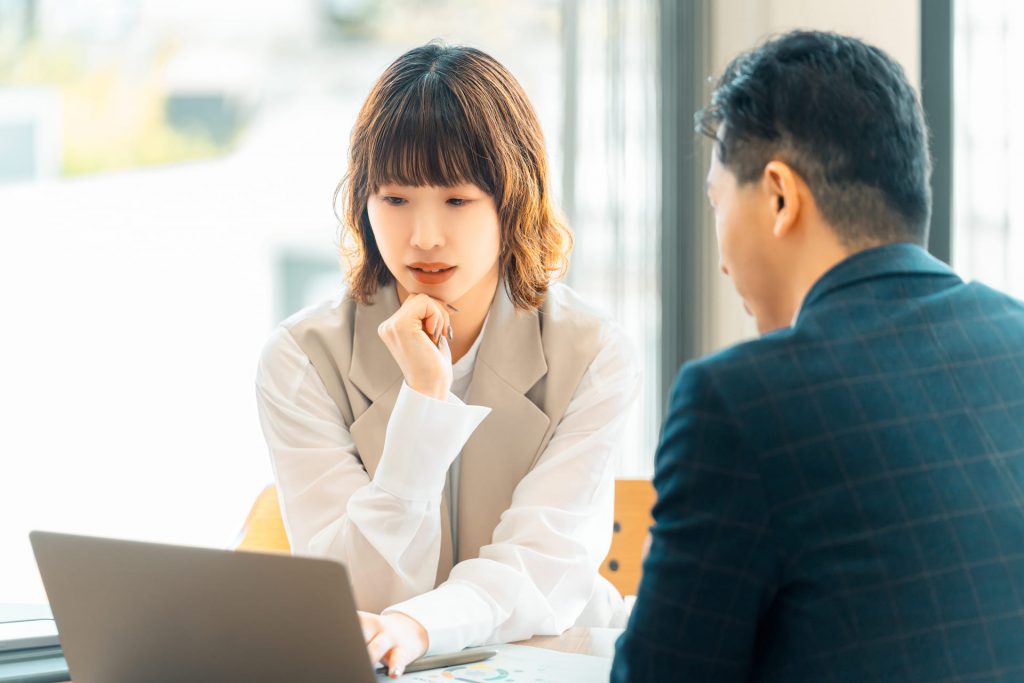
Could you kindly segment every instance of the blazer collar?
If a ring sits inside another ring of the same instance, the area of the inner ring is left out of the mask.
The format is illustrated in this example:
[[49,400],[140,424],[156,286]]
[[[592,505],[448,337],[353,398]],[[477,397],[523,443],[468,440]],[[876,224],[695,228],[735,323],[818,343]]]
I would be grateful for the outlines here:
[[378,327],[396,312],[400,305],[395,285],[392,283],[378,287],[371,305],[357,304],[354,319],[354,332],[349,377],[355,386],[373,403],[402,379],[402,372],[378,334]]
[[517,311],[504,284],[500,282],[489,311],[486,327],[476,362],[485,364],[499,377],[519,393],[525,394],[548,372],[543,348],[539,313],[532,311]]
[[[491,305],[476,362],[485,364],[491,371],[519,393],[524,394],[546,374],[547,368],[542,342],[540,318],[537,312],[516,311],[503,282],[499,284]],[[394,283],[379,288],[371,305],[357,305],[354,320],[354,335],[349,376],[354,385],[372,402],[377,400],[400,382],[402,378],[401,370],[377,334],[377,328],[397,311],[400,305]]]
[[[477,555],[478,548],[488,543],[517,485],[531,467],[551,427],[549,417],[525,395],[547,372],[541,335],[540,316],[534,312],[516,312],[504,286],[499,286],[493,301],[468,390],[467,402],[493,408],[462,449],[459,488],[460,500],[473,501],[459,507],[459,534],[453,547],[448,517],[447,492],[442,492],[441,518],[442,536],[436,581],[445,581],[454,562]],[[381,287],[372,305],[356,307],[350,379],[371,403],[352,423],[350,430],[362,463],[370,477],[374,476],[381,457],[390,418],[401,387],[402,373],[377,334],[377,326],[399,309],[395,286]]]
[[921,274],[957,277],[955,273],[945,264],[932,256],[920,246],[908,243],[893,243],[861,251],[845,259],[828,271],[813,285],[804,299],[798,318],[807,310],[835,291],[865,281],[893,275]]

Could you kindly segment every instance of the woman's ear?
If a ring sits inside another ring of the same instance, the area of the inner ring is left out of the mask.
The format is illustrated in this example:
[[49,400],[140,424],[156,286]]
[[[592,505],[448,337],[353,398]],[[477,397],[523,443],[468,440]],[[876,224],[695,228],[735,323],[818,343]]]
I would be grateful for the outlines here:
[[770,205],[769,209],[773,217],[773,236],[778,237],[783,237],[792,231],[798,220],[802,206],[802,202],[799,190],[799,177],[788,164],[780,161],[771,161],[765,166],[763,180]]

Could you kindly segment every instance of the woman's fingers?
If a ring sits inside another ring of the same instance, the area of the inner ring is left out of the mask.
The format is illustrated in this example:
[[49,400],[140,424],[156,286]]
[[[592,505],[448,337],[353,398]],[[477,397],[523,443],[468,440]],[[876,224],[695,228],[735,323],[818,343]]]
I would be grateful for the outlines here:
[[383,619],[378,615],[359,611],[358,614],[363,635],[372,664],[375,665],[382,660],[386,653],[394,647],[393,637],[387,630]]
[[442,336],[448,337],[449,343],[452,339],[452,327],[450,314],[446,307],[440,304],[439,303],[439,308],[443,316],[444,322],[444,326],[442,330]]
[[364,642],[369,642],[381,629],[380,619],[378,615],[361,611],[357,611],[364,639]]
[[430,310],[427,318],[425,322],[425,328],[429,327],[431,331],[429,335],[435,346],[439,345],[440,341],[443,336],[448,336],[451,325],[447,310],[441,303],[433,299],[429,299]]
[[448,318],[447,311],[443,305],[435,300],[434,304],[436,308],[439,324],[438,334],[436,338],[436,343],[439,344],[442,337],[447,335],[447,329],[450,323]]
[[448,338],[449,342],[453,341],[454,335],[451,314],[455,309],[449,307],[449,305],[425,294],[416,294],[409,298],[402,307],[409,318],[420,321],[418,327],[429,337],[434,345],[438,345],[442,336]]
[[398,644],[386,653],[382,662],[387,666],[388,672],[388,676],[392,678],[397,678],[401,676],[408,665],[416,657],[411,657],[407,649]]
[[408,298],[397,312],[378,327],[378,334],[399,366],[409,387],[428,396],[444,400],[452,381],[451,362],[438,352],[442,337],[451,338],[450,319],[443,303],[424,294],[418,294]]
[[375,665],[383,660],[386,654],[394,648],[396,643],[393,634],[386,628],[379,631],[367,644],[367,648],[371,662]]
[[450,314],[447,308],[442,302],[436,301],[436,305],[440,316],[441,316],[441,327],[438,342],[440,342],[440,337],[448,337],[449,341],[451,341],[451,332],[452,330]]
[[407,665],[426,652],[429,642],[428,634],[422,625],[411,617],[402,613],[396,613],[380,616],[368,613],[359,612],[360,621],[367,641],[367,648],[370,659],[375,667],[380,662],[387,667],[389,676],[395,678],[402,676]]
[[425,294],[418,294],[409,298],[402,307],[408,316],[413,320],[418,321],[418,326],[430,339],[436,347],[444,326],[444,317],[438,302]]
[[424,330],[430,338],[431,342],[436,346],[439,338],[439,331],[441,327],[442,321],[435,306],[431,303],[429,306],[429,311],[424,319],[423,324]]

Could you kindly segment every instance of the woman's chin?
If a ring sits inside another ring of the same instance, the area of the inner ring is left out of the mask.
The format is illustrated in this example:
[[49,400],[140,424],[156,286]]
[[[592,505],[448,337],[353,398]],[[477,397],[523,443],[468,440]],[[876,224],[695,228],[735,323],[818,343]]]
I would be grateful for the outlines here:
[[[410,294],[425,294],[440,301],[459,307],[458,302],[468,298],[472,298],[475,292],[480,291],[481,296],[485,296],[483,289],[495,287],[496,278],[486,275],[468,283],[470,273],[459,273],[445,282],[438,284],[429,284],[420,282],[406,272],[402,277],[396,279],[401,289]],[[493,289],[488,293],[493,294]]]
[[397,279],[400,286],[408,295],[425,294],[433,298],[450,303],[459,298],[465,294],[465,287],[460,287],[457,281],[453,280],[437,284],[432,284],[420,282],[410,276],[408,276]]

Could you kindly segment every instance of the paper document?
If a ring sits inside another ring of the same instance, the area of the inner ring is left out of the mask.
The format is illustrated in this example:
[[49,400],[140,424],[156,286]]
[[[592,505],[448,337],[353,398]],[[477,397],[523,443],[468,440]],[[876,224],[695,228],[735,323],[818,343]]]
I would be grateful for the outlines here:
[[0,652],[55,646],[59,644],[57,629],[49,609],[44,605],[24,605],[0,604]]
[[32,621],[5,623],[0,623],[0,652],[52,646],[59,645],[58,633],[55,623],[51,620],[42,620],[38,621]]
[[[498,652],[496,656],[483,662],[407,674],[397,680],[412,683],[451,683],[493,681],[504,683],[591,683],[609,679],[612,660],[602,657],[567,653],[534,647],[514,645],[488,645],[486,649],[492,649]],[[377,673],[378,682],[392,681],[383,673]]]

